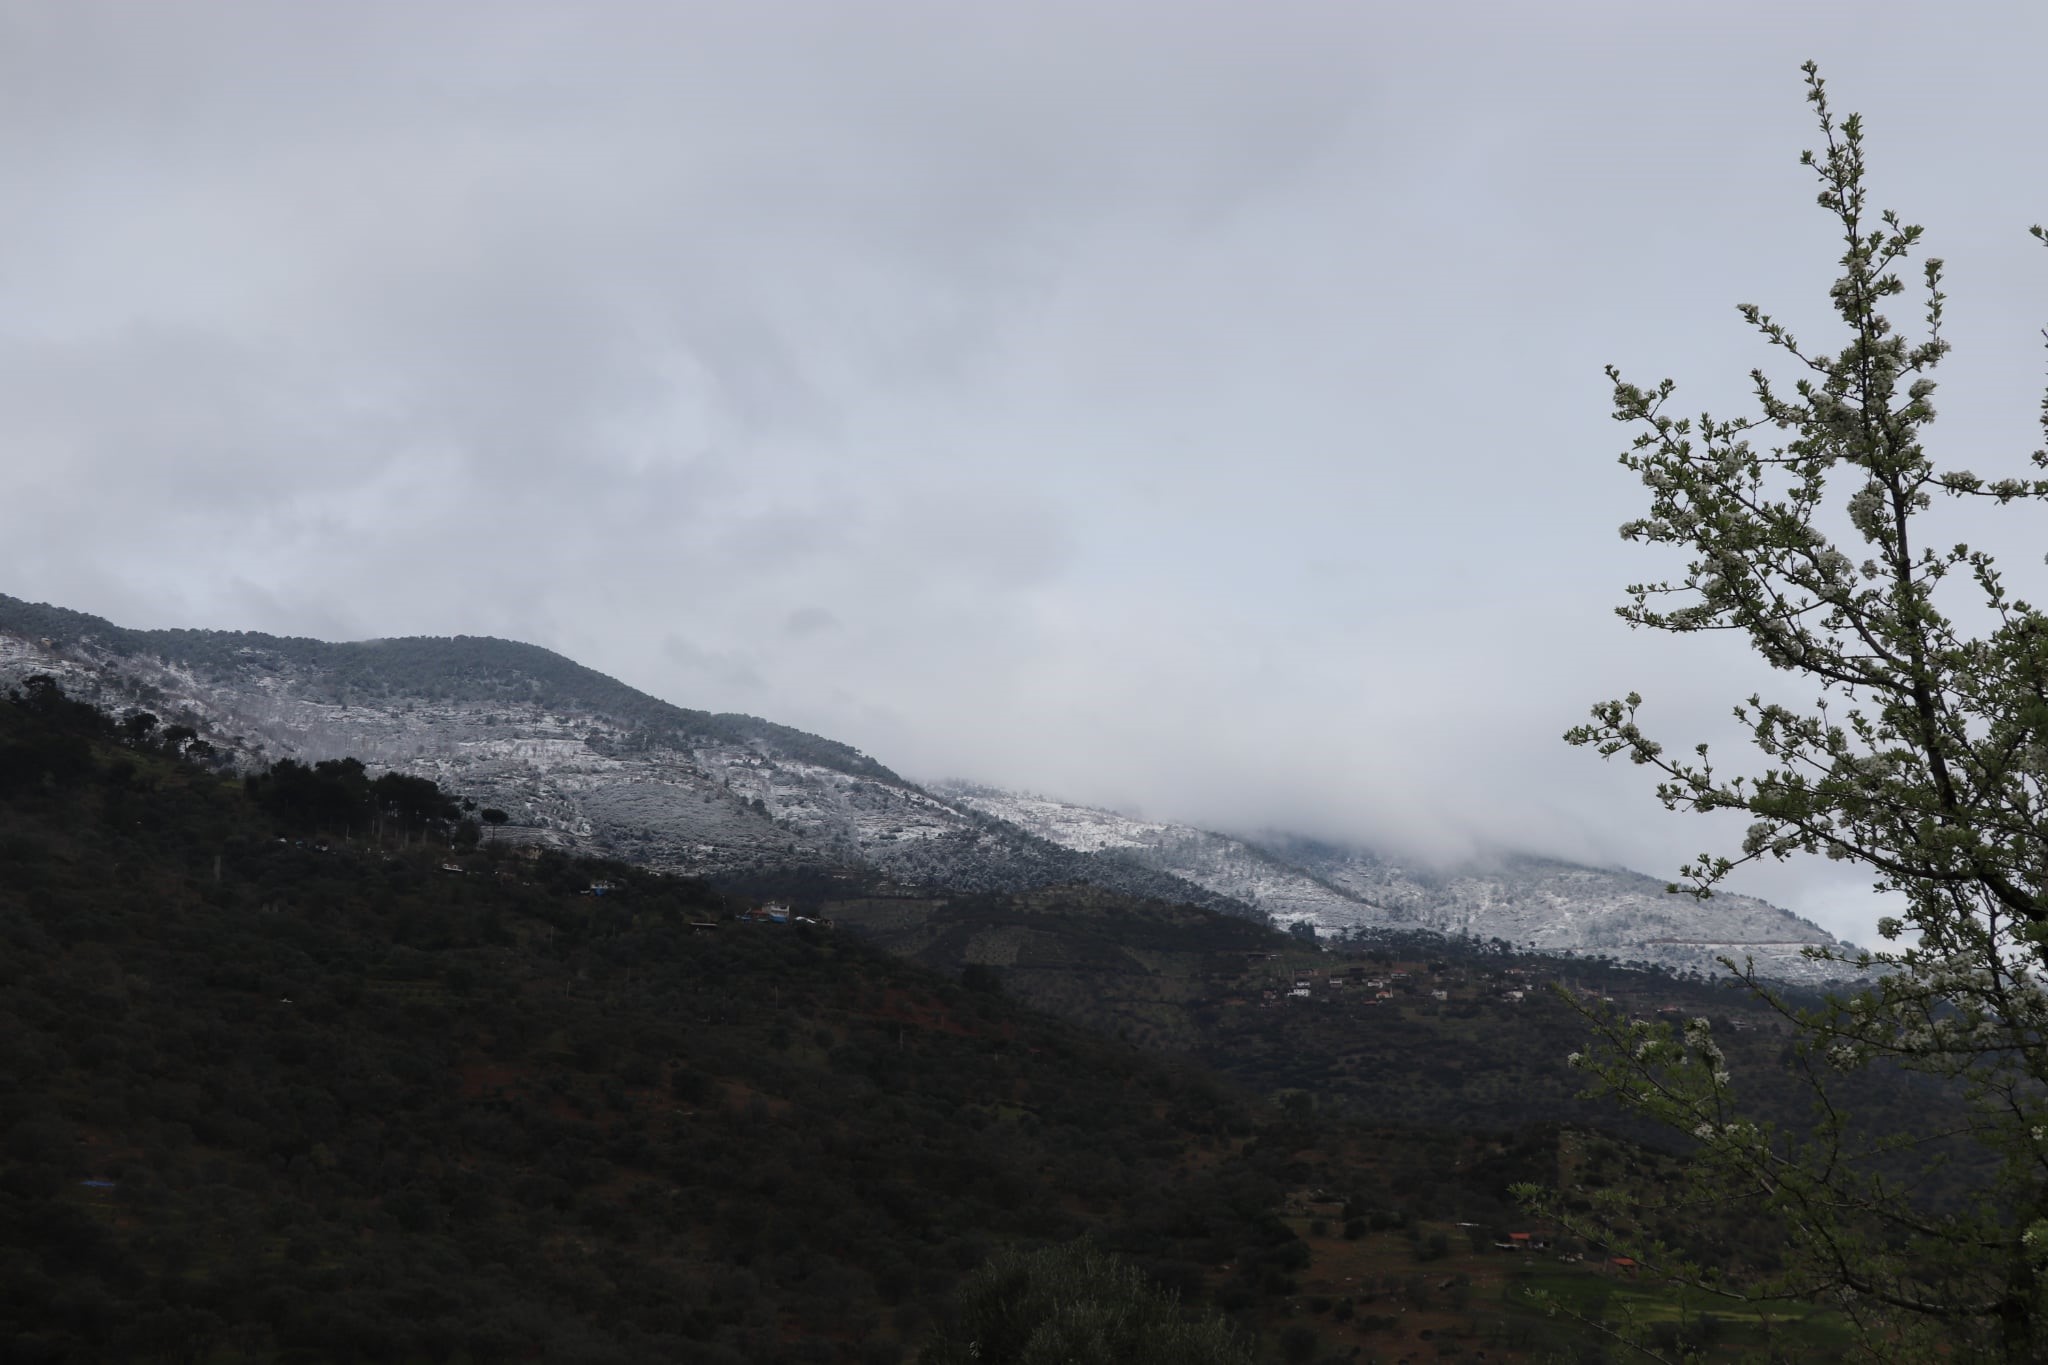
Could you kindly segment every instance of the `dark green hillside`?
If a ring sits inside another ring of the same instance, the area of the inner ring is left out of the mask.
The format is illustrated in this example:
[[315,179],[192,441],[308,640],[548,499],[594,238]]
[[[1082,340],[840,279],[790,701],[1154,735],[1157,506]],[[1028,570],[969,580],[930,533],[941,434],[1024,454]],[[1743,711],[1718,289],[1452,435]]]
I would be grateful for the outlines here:
[[[1080,884],[1029,892],[973,895],[890,894],[841,876],[786,874],[736,884],[759,894],[784,896],[901,956],[950,975],[966,971],[1039,1008],[1154,1050],[1192,1057],[1261,1095],[1300,1091],[1331,1114],[1430,1128],[1503,1131],[1527,1123],[1617,1123],[1621,1111],[1577,1100],[1580,1081],[1563,1060],[1585,1042],[1586,1026],[1547,989],[1565,972],[1653,1011],[1676,1000],[1693,1013],[1727,1014],[1738,1002],[1730,993],[1653,975],[1502,952],[1481,944],[1415,933],[1379,946],[1347,945],[1334,952],[1258,923],[1185,904],[1143,899]],[[1743,1056],[1776,1054],[1775,1035],[1756,1032],[1736,1044]],[[1291,994],[1304,979],[1312,984],[1306,998]]]
[[[1192,1067],[1164,1065],[1022,1007],[1011,988],[1067,980],[1069,1004],[1118,974],[1270,971],[1269,949],[1316,955],[1241,920],[1065,889],[1034,899],[976,898],[933,942],[992,931],[1019,943],[1010,964],[944,977],[883,954],[850,929],[736,921],[753,902],[707,885],[482,843],[432,784],[376,782],[345,761],[233,783],[185,761],[191,734],[106,718],[43,682],[0,708],[0,1360],[86,1362],[896,1361],[960,1346],[982,1291],[961,1282],[998,1252],[1089,1240],[1197,1313],[1220,1313],[1257,1359],[1579,1359],[1576,1329],[1546,1319],[1532,1289],[1606,1302],[1595,1268],[1504,1256],[1493,1246],[1524,1219],[1507,1195],[1514,1180],[1654,1190],[1660,1167],[1624,1148],[1541,1127],[1503,1136],[1333,1122],[1326,1099],[1300,1092],[1254,1107]],[[1191,1006],[1164,988],[1118,1020],[1127,1027]],[[1757,1256],[1736,1227],[1707,1230],[1731,1266]],[[1628,1313],[1676,1314],[1668,1295],[1649,1284],[1631,1292]],[[1646,1213],[1652,1227],[1692,1228],[1690,1210]],[[378,836],[338,840],[335,822]]]
[[1199,1012],[1201,1004],[1245,971],[1248,955],[1301,952],[1301,943],[1256,921],[1183,903],[1141,898],[1090,885],[1070,884],[1028,892],[946,896],[848,895],[844,887],[817,888],[819,912],[890,951],[950,975],[969,970],[1033,1006],[1159,1051],[1192,1053],[1200,1047]]
[[[835,918],[845,929],[934,970],[970,978],[1100,1032],[1194,1062],[1270,1101],[1303,1104],[1327,1119],[1471,1134],[1562,1124],[1597,1129],[1669,1151],[1676,1141],[1668,1129],[1636,1119],[1611,1102],[1582,1099],[1583,1078],[1565,1060],[1588,1043],[1589,1025],[1557,992],[1656,1021],[1708,1017],[1746,1095],[1781,1129],[1798,1133],[1812,1126],[1811,1097],[1782,1021],[1731,985],[1583,960],[1517,954],[1501,944],[1409,932],[1319,947],[1288,934],[1184,904],[1139,899],[1089,886],[1061,886],[1028,893],[942,896],[883,893],[838,879],[769,876],[750,885]],[[1893,1139],[1935,1143],[1955,1096],[1931,1079],[1880,1065],[1832,1102]],[[1933,1207],[1956,1207],[1985,1177],[1981,1155],[1957,1149],[1937,1176],[1920,1178],[1919,1193]]]
[[98,617],[0,594],[0,631],[72,647],[89,644],[118,654],[177,661],[216,681],[288,667],[312,672],[310,695],[316,700],[366,702],[395,697],[466,703],[529,703],[562,710],[587,709],[639,728],[655,743],[694,736],[740,743],[763,742],[788,757],[860,776],[897,780],[891,771],[848,745],[750,716],[711,713],[674,706],[538,646],[486,637],[413,637],[342,643],[256,633],[177,629],[146,631],[118,627]]
[[[1581,1100],[1582,1078],[1565,1060],[1588,1043],[1589,1025],[1580,1007],[1666,1024],[1706,1017],[1746,1103],[1762,1118],[1793,1135],[1815,1127],[1813,1059],[1800,1054],[1783,1020],[1730,980],[1708,981],[1593,962],[1520,955],[1474,943],[1413,935],[1378,946],[1343,945],[1317,962],[1279,961],[1252,966],[1229,995],[1211,999],[1197,1011],[1198,1057],[1214,1070],[1264,1094],[1299,1092],[1331,1116],[1469,1131],[1500,1131],[1555,1121],[1593,1127],[1669,1152],[1685,1145],[1670,1129],[1639,1120],[1609,1100]],[[1952,1140],[1957,1089],[1931,1077],[1880,1063],[1862,1072],[1854,1086],[1833,1086],[1828,1103],[1885,1140],[1848,1160],[1907,1179],[1915,1162],[1881,1154],[1886,1143],[1908,1153],[1944,1152],[1939,1170],[1914,1175],[1916,1200],[1927,1209],[1954,1209],[1976,1195],[1989,1173],[1982,1154]],[[1306,997],[1291,994],[1303,978],[1310,982]]]
[[[1256,1115],[1210,1083],[822,929],[737,923],[720,893],[697,883],[481,846],[464,853],[393,828],[383,844],[350,843],[278,823],[241,783],[225,781],[45,690],[37,707],[0,704],[0,1355],[12,1361],[882,1361],[900,1359],[929,1333],[957,1280],[1003,1245],[1064,1242],[1087,1233],[1194,1300],[1219,1262],[1258,1268],[1298,1241],[1275,1213],[1296,1173],[1286,1146],[1254,1141]],[[1286,1276],[1233,1290],[1231,1310],[1252,1326],[1288,1308]]]

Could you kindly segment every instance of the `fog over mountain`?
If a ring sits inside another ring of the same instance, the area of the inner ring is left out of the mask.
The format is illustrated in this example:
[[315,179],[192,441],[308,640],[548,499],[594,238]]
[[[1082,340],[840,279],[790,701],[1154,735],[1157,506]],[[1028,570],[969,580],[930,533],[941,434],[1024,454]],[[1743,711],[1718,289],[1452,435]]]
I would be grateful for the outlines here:
[[[1778,684],[1725,642],[1632,638],[1608,613],[1622,585],[1668,571],[1614,537],[1636,506],[1599,367],[1680,378],[1683,406],[1735,408],[1761,354],[1732,311],[1752,299],[1818,339],[1835,252],[1795,153],[1812,142],[1796,66],[1819,59],[1841,106],[1869,116],[1874,184],[1949,261],[1951,340],[1937,433],[1988,475],[2032,450],[2048,278],[2024,226],[2045,217],[2034,92],[2048,18],[2039,6],[1620,5],[1038,4],[0,3],[0,591],[145,627],[203,626],[335,639],[481,633],[538,643],[684,707],[759,715],[861,747],[915,780],[962,777],[1204,827],[1368,839],[1424,861],[1490,848],[1664,871],[1737,832],[1659,813],[1640,772],[1605,766],[1557,741],[1591,701],[1640,688],[1672,742],[1726,738],[1729,703]],[[1790,866],[1739,883],[1853,938],[1868,938],[1874,912],[1857,876]],[[2008,535],[2014,589],[2037,597],[2038,535]]]

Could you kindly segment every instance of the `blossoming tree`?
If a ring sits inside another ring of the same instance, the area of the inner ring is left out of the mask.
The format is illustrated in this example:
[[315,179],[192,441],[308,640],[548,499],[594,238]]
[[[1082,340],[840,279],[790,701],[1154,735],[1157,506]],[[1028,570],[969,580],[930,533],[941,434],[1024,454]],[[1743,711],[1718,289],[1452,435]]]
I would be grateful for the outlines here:
[[[1923,1350],[1956,1358],[2048,1360],[2048,858],[2048,616],[2011,594],[1990,557],[1934,529],[1953,499],[2007,506],[2048,499],[2048,451],[2034,453],[2030,475],[1991,480],[1938,461],[1928,448],[1935,369],[1944,356],[1942,262],[1928,257],[1918,267],[1919,322],[1909,337],[1881,309],[1906,291],[1922,230],[1866,203],[1864,129],[1855,115],[1836,121],[1814,65],[1805,77],[1824,145],[1805,155],[1844,245],[1830,297],[1845,333],[1837,350],[1812,349],[1755,305],[1740,310],[1793,378],[1753,371],[1754,412],[1732,419],[1672,415],[1673,383],[1641,388],[1610,368],[1614,416],[1637,433],[1622,460],[1649,491],[1648,513],[1622,528],[1627,540],[1681,549],[1690,563],[1679,578],[1631,587],[1620,614],[1634,626],[1675,632],[1732,631],[1790,681],[1790,700],[1753,695],[1733,712],[1756,752],[1749,772],[1729,774],[1701,746],[1673,753],[1639,723],[1640,696],[1600,703],[1567,740],[1656,770],[1658,797],[1669,810],[1745,813],[1750,822],[1738,854],[1702,854],[1680,876],[1700,896],[1744,862],[1817,854],[1864,867],[1896,913],[1881,922],[1882,952],[1813,949],[1874,983],[1813,1010],[1785,1006],[1745,964],[1726,964],[1795,1023],[1794,1069],[1812,1087],[1813,1122],[1773,1127],[1744,1116],[1725,1060],[1704,1020],[1678,1030],[1595,1015],[1597,1042],[1574,1060],[1601,1090],[1695,1138],[1692,1178],[1781,1227],[1787,1253],[1777,1274],[1745,1282],[1666,1255],[1666,1274],[1729,1296],[1789,1294],[1841,1303],[1862,1326],[1865,1347],[1887,1360]],[[1916,1135],[1862,1131],[1834,1100],[1870,1066],[1898,1066],[1937,1078],[1952,1114]],[[1957,1142],[1974,1146],[1997,1174],[1972,1200],[1931,1203],[1916,1195],[1911,1164]]]

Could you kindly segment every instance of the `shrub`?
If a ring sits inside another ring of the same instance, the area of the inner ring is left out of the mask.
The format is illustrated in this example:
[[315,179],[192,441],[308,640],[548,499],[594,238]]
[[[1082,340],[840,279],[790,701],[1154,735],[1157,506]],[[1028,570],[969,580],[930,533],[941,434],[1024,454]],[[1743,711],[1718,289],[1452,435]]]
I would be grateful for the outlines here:
[[1220,1320],[1184,1318],[1177,1296],[1158,1290],[1135,1268],[1084,1242],[1027,1253],[1004,1253],[965,1280],[953,1299],[951,1327],[919,1358],[928,1365],[1132,1365],[1250,1365],[1252,1357]]

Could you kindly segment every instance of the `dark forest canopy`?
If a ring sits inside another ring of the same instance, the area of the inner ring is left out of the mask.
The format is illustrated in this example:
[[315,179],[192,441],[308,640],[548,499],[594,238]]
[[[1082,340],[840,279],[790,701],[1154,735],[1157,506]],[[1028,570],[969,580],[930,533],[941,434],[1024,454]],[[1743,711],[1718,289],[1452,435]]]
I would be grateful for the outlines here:
[[1201,1265],[1241,1254],[1250,1274],[1295,1235],[1274,1217],[1290,1159],[1251,1142],[1260,1114],[1213,1084],[815,928],[744,926],[730,897],[707,884],[553,856],[300,833],[324,801],[376,793],[355,764],[282,767],[247,785],[162,752],[125,746],[115,723],[41,684],[0,707],[0,1075],[0,1334],[10,1360],[503,1360],[536,1346],[549,1360],[898,1360],[939,1317],[956,1280],[1003,1244],[1038,1245],[1093,1233],[1167,1282],[1198,1285]]

